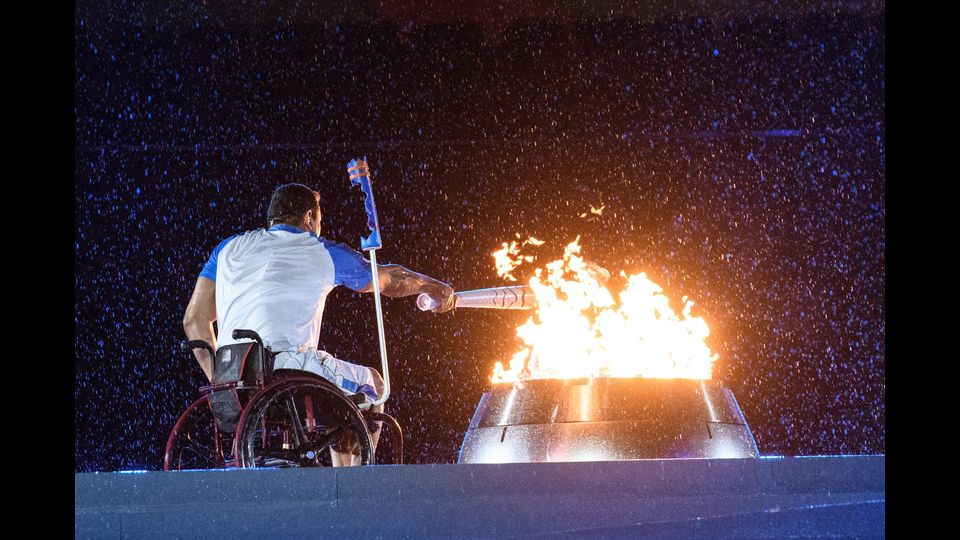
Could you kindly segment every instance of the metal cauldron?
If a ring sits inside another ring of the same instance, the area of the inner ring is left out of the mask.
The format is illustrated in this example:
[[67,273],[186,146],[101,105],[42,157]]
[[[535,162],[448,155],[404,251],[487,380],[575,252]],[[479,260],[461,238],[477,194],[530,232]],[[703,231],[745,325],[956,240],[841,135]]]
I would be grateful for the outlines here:
[[759,456],[757,445],[732,392],[709,381],[680,379],[621,378],[597,378],[593,379],[547,379],[498,384],[483,395],[463,440],[458,463],[554,462],[679,458],[742,458]]

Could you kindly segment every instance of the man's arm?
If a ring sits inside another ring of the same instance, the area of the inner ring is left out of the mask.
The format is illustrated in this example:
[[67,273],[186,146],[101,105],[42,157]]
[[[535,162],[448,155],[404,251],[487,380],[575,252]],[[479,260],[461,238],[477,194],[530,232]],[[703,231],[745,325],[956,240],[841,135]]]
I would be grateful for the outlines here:
[[[455,298],[453,289],[450,285],[420,273],[415,272],[400,265],[391,264],[377,266],[381,293],[390,297],[402,297],[424,293],[440,301],[440,306],[432,311],[440,313],[448,311],[454,307]],[[373,292],[372,282],[357,292]]]
[[[213,328],[213,323],[216,319],[215,282],[205,277],[199,277],[185,312],[183,322],[184,331],[188,340],[203,340],[208,342],[215,351],[216,349],[216,339]],[[194,349],[194,354],[208,379],[212,382],[212,365],[213,359],[208,351],[204,349]]]

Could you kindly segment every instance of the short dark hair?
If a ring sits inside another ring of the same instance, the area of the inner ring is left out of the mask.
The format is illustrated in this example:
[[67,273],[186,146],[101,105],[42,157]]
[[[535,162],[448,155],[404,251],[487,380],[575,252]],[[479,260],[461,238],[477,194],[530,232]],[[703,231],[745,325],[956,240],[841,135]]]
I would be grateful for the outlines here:
[[319,193],[305,185],[297,183],[287,183],[276,188],[271,198],[267,211],[268,227],[278,223],[283,223],[300,226],[303,214],[310,210],[314,210],[320,204],[320,197]]

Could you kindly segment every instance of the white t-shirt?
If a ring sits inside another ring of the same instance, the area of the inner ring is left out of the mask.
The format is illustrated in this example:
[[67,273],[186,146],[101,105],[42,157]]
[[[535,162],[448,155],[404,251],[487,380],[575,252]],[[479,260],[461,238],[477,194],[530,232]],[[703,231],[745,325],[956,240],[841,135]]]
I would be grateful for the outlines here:
[[371,265],[360,253],[343,244],[337,244],[292,226],[281,224],[267,229],[258,229],[232,236],[221,242],[213,252],[199,275],[216,282],[216,309],[218,320],[218,346],[236,343],[231,334],[235,328],[255,330],[273,352],[317,348],[326,296],[336,285],[343,285],[353,289],[361,289],[372,281]]

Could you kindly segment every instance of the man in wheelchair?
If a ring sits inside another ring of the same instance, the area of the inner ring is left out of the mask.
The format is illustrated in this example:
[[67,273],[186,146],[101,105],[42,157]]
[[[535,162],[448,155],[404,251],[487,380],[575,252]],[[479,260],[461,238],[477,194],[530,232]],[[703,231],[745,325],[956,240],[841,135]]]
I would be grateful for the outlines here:
[[[263,344],[275,354],[273,369],[306,370],[327,379],[348,394],[364,393],[373,401],[383,390],[383,379],[377,370],[347,362],[317,348],[326,296],[339,284],[359,292],[373,292],[371,264],[358,252],[342,243],[336,244],[321,237],[320,194],[303,184],[290,183],[275,188],[267,212],[268,226],[228,237],[215,248],[201,271],[184,315],[183,324],[187,340],[205,340],[214,348],[221,347],[243,341],[232,338],[234,329],[252,329],[261,337]],[[453,289],[447,284],[399,265],[378,265],[380,290],[385,296],[398,297],[427,293],[441,302],[434,312],[448,312],[454,305]],[[330,453],[335,466],[358,463],[357,448],[341,448]],[[213,382],[213,357],[206,349],[196,348],[194,354],[208,379]],[[379,432],[371,433],[371,443],[375,449]],[[218,323],[219,336],[214,336],[214,321]],[[381,412],[382,404],[371,410]]]

